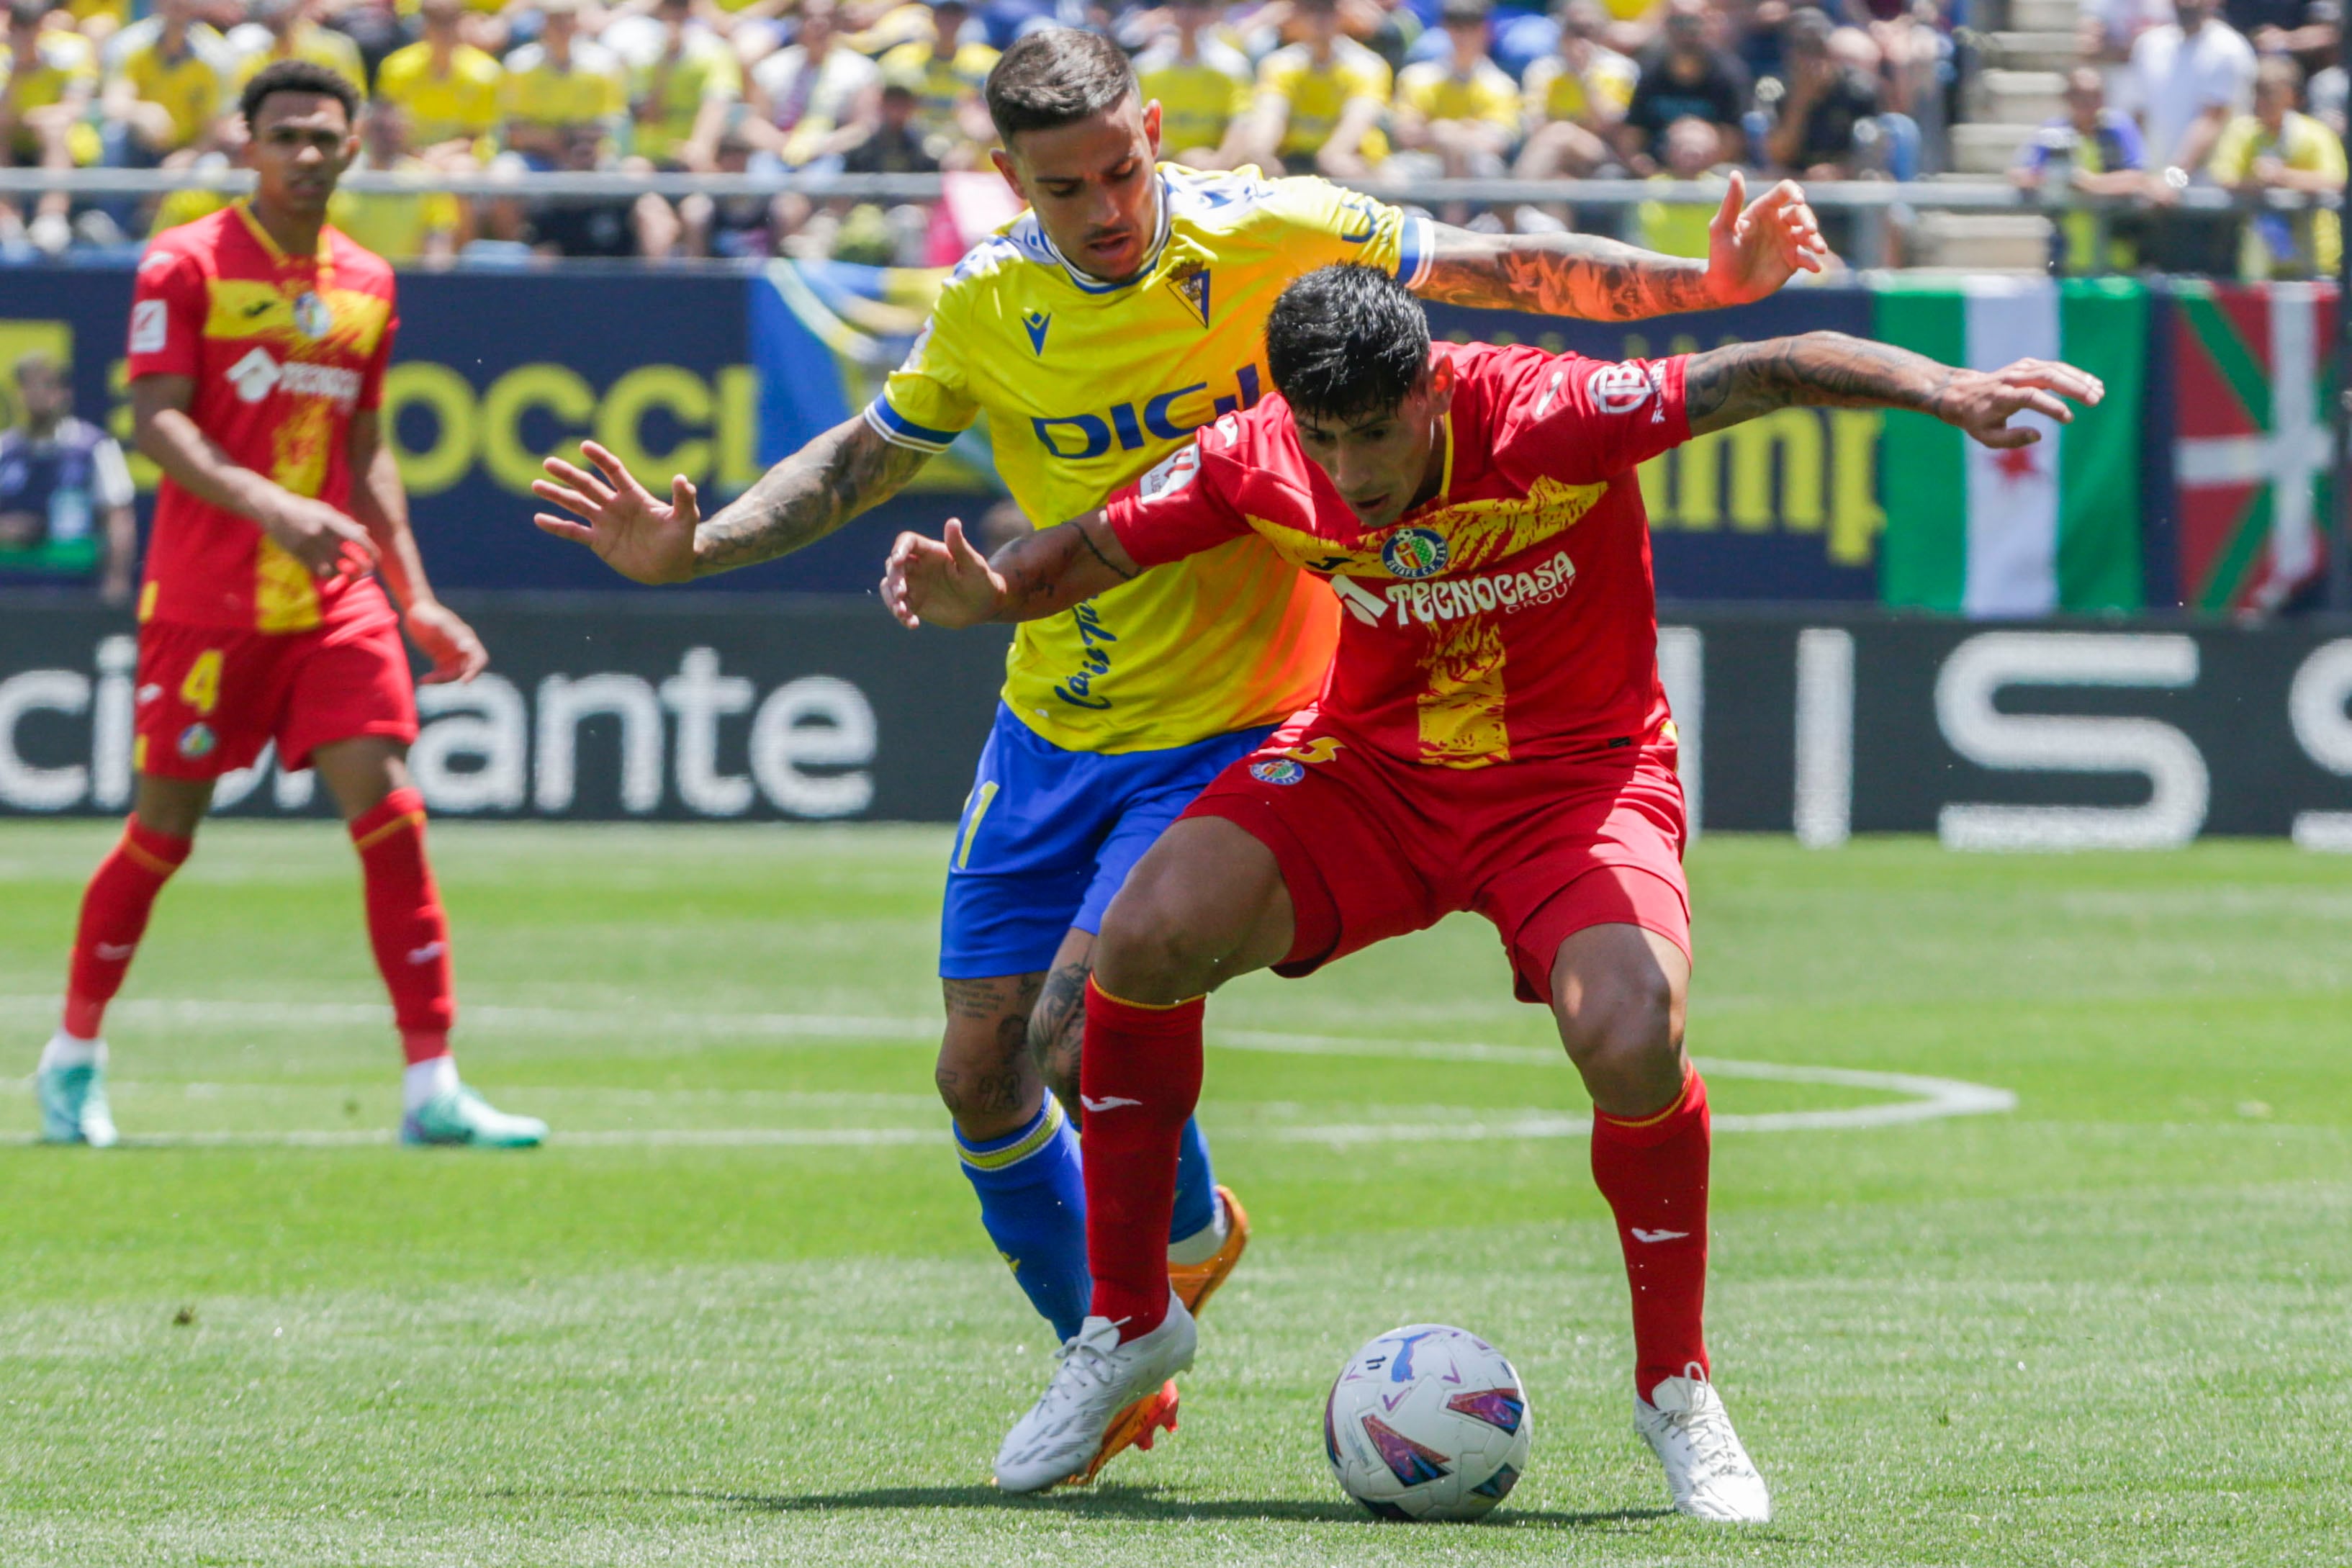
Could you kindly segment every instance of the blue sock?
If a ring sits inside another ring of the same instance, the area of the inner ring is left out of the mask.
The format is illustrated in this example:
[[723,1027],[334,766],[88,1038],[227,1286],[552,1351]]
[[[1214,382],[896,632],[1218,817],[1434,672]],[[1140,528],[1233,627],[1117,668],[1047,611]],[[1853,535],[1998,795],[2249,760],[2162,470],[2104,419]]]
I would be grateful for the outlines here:
[[1170,1231],[1171,1244],[1193,1236],[1213,1223],[1216,1216],[1215,1185],[1208,1146],[1196,1120],[1188,1120],[1181,1136],[1175,1196]]
[[955,1133],[961,1167],[979,1197],[983,1226],[1035,1309],[1050,1321],[1058,1339],[1066,1341],[1079,1331],[1090,1304],[1091,1289],[1085,1223],[1085,1199],[1078,1139],[1059,1103],[1048,1093],[1037,1116],[1023,1129],[1004,1137],[976,1144]]

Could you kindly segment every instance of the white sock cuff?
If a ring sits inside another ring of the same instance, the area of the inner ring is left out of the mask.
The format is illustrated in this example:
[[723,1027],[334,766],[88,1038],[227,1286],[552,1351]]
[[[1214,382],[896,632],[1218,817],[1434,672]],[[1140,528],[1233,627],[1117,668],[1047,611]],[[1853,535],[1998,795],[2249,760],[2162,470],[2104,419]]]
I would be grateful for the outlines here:
[[1170,1261],[1179,1265],[1191,1266],[1207,1262],[1223,1247],[1230,1233],[1230,1219],[1222,1197],[1214,1197],[1213,1216],[1209,1224],[1189,1236],[1171,1242],[1168,1251]]
[[41,1070],[47,1070],[106,1065],[107,1048],[103,1039],[82,1040],[59,1028],[53,1035],[44,1048],[38,1064]]
[[440,1056],[407,1065],[403,1073],[404,1112],[413,1113],[438,1096],[454,1091],[461,1085],[452,1056],[446,1053]]

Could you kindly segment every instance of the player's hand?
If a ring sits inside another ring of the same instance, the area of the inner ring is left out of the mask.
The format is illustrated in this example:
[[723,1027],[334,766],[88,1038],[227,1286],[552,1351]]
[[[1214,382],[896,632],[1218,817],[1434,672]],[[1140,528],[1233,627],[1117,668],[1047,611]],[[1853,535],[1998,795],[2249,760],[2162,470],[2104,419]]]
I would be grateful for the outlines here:
[[373,538],[361,523],[321,500],[288,493],[276,500],[271,509],[259,521],[266,534],[320,580],[343,575],[362,576],[375,569],[380,552]]
[[2104,398],[2104,384],[2096,377],[2068,364],[2027,358],[1993,372],[1958,371],[1931,405],[1930,412],[1990,448],[2006,449],[2028,447],[2041,440],[2041,431],[2032,426],[2010,426],[2011,416],[2023,411],[2042,414],[2060,423],[2071,423],[2074,415],[2066,399],[2092,407]]
[[1770,296],[1800,271],[1822,272],[1830,255],[1801,185],[1784,179],[1750,203],[1747,201],[1744,175],[1734,170],[1723,203],[1709,226],[1709,253],[1706,282],[1708,293],[1718,305],[1741,304]]
[[421,679],[423,684],[470,681],[487,667],[489,658],[482,642],[467,623],[436,600],[411,605],[404,616],[404,627],[411,639],[433,662],[433,669]]
[[622,575],[638,583],[656,585],[688,582],[695,576],[695,536],[700,521],[696,487],[682,474],[674,477],[667,504],[651,495],[612,452],[593,441],[584,441],[581,449],[597,472],[590,472],[559,458],[547,458],[543,466],[550,478],[534,481],[532,490],[541,499],[586,518],[585,524],[545,513],[535,514],[534,522],[543,532],[586,545]]
[[966,538],[959,520],[950,519],[943,527],[944,539],[936,541],[912,532],[901,532],[889,555],[879,592],[893,616],[908,628],[919,626],[926,618],[943,627],[961,628],[992,620],[1003,602],[1006,584]]

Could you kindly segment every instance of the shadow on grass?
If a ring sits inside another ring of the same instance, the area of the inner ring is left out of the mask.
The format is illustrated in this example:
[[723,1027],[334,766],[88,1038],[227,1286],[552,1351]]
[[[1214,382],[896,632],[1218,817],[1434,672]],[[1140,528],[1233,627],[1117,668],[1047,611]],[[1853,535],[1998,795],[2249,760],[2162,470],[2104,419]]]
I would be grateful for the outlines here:
[[[1364,1510],[1344,1503],[1267,1499],[1199,1499],[1172,1495],[1150,1487],[1113,1486],[1034,1496],[1013,1496],[989,1486],[878,1488],[831,1493],[776,1494],[671,1492],[663,1495],[721,1504],[747,1511],[782,1514],[846,1510],[1000,1510],[1066,1514],[1073,1517],[1144,1520],[1249,1520],[1324,1524],[1378,1524]],[[1577,1512],[1506,1510],[1480,1523],[1479,1528],[1587,1528],[1675,1518],[1670,1508],[1626,1509]]]

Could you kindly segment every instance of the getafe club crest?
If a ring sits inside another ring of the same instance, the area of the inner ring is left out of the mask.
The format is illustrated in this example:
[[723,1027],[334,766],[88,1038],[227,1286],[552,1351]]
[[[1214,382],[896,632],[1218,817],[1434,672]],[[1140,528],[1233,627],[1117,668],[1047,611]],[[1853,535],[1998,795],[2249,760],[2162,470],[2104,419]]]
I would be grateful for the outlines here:
[[1388,571],[1397,578],[1418,581],[1444,570],[1450,554],[1445,536],[1430,528],[1415,527],[1399,531],[1381,548],[1381,562]]
[[293,310],[294,321],[298,330],[307,338],[313,341],[322,340],[331,331],[333,324],[332,310],[320,295],[307,289],[295,301]]
[[1276,758],[1254,763],[1248,770],[1252,777],[1261,782],[1276,785],[1295,785],[1307,776],[1305,768],[1298,762],[1286,758]]
[[1211,285],[1209,269],[1205,265],[1191,261],[1177,268],[1167,280],[1167,286],[1203,328],[1209,325],[1211,304]]

